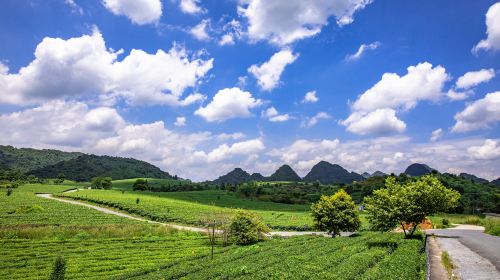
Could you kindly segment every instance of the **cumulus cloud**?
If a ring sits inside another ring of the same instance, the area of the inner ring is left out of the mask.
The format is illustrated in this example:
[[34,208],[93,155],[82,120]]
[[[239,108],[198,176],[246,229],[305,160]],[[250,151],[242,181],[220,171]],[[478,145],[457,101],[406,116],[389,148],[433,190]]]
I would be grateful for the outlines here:
[[366,51],[373,50],[377,49],[381,44],[379,41],[368,44],[362,44],[358,49],[356,53],[347,55],[345,59],[348,61],[354,61],[359,59],[363,56]]
[[287,49],[283,49],[272,56],[269,61],[264,63],[259,66],[254,64],[248,68],[248,72],[252,74],[256,78],[261,89],[266,91],[270,91],[277,87],[280,82],[280,78],[286,66],[294,62],[298,58],[299,54],[293,54],[291,50]]
[[302,103],[316,103],[319,99],[316,95],[316,91],[314,90],[306,93],[302,101]]
[[352,113],[347,119],[341,122],[341,124],[346,126],[348,131],[357,134],[361,135],[374,134],[388,134],[396,132],[399,133],[404,132],[406,128],[406,124],[402,121],[397,118],[395,110],[387,108],[382,109],[377,109],[373,111],[367,113],[357,112]]
[[207,28],[209,28],[210,21],[205,19],[204,19],[197,25],[190,29],[190,34],[200,41],[206,41],[210,39],[210,37],[207,31]]
[[104,6],[111,12],[116,15],[122,15],[127,17],[134,23],[140,25],[148,24],[153,23],[157,23],[162,15],[162,5],[160,0],[103,0]]
[[318,0],[308,1],[299,0],[277,1],[247,0],[239,0],[238,12],[248,21],[247,33],[250,40],[255,41],[266,40],[274,44],[281,45],[289,44],[299,40],[313,36],[321,32],[322,27],[327,25],[329,17],[334,16],[339,26],[343,26],[352,22],[354,13],[372,2],[372,0],[349,0],[327,1]]
[[481,50],[500,50],[500,3],[494,3],[488,10],[486,14],[486,23],[487,31],[486,29],[487,38],[482,40],[476,45],[474,46],[472,50],[474,53],[478,53]]
[[358,97],[351,107],[353,112],[346,120],[339,122],[346,126],[348,131],[358,134],[387,134],[393,132],[402,133],[406,128],[406,124],[397,118],[396,111],[406,111],[412,109],[422,100],[436,101],[445,96],[443,89],[445,82],[450,79],[446,71],[442,66],[433,67],[431,63],[425,62],[417,65],[407,67],[407,75],[401,76],[395,73],[387,73],[383,74],[382,79],[373,86]]
[[222,122],[229,119],[236,118],[247,118],[252,115],[250,109],[257,107],[263,104],[263,101],[259,99],[255,99],[250,92],[243,91],[236,87],[232,88],[226,88],[218,91],[214,96],[211,102],[207,105],[196,110],[194,114],[203,118],[209,122]]
[[241,139],[246,137],[246,135],[244,133],[240,132],[236,132],[234,133],[222,133],[218,135],[217,134],[217,139],[222,141],[231,140],[236,140]]
[[438,140],[444,135],[444,131],[440,128],[435,130],[431,133],[430,141],[433,142],[437,141]]
[[308,118],[305,119],[302,124],[302,127],[306,127],[307,128],[315,126],[318,122],[319,120],[326,119],[330,119],[331,117],[328,113],[324,112],[318,112],[317,114],[312,117]]
[[206,162],[210,163],[217,162],[227,159],[233,156],[242,155],[254,155],[264,150],[265,146],[261,139],[254,139],[235,143],[231,145],[223,144],[209,152],[208,153],[201,151],[195,153],[195,157],[202,158]]
[[465,73],[465,74],[457,79],[456,84],[456,88],[461,89],[468,89],[472,87],[474,87],[481,83],[487,82],[492,79],[495,75],[495,70],[493,69],[482,69],[478,71],[473,71]]
[[203,13],[205,12],[205,10],[199,6],[199,4],[200,0],[180,0],[179,6],[180,6],[182,12],[193,15]]
[[487,94],[484,98],[475,101],[467,105],[465,109],[454,116],[456,122],[452,129],[455,132],[464,132],[488,128],[496,123],[500,122],[500,91]]
[[491,139],[486,139],[483,145],[477,146],[473,146],[467,149],[468,153],[475,159],[486,160],[500,159],[500,145],[497,140]]
[[464,100],[468,98],[474,94],[475,93],[471,90],[469,90],[461,92],[451,89],[446,93],[446,96],[452,101],[457,101]]
[[177,117],[175,122],[174,123],[175,126],[180,127],[181,127],[186,125],[186,118],[184,117]]
[[266,110],[262,112],[262,116],[272,122],[284,122],[289,120],[290,118],[289,114],[282,114],[280,115],[277,110],[273,107],[271,107]]
[[44,38],[35,51],[35,59],[28,65],[21,68],[18,73],[9,73],[9,68],[0,62],[0,103],[23,105],[32,104],[39,104],[52,99],[91,99],[95,98],[112,100],[118,98],[123,98],[131,104],[156,104],[177,106],[186,105],[203,99],[202,94],[192,94],[181,100],[184,91],[188,88],[197,86],[201,80],[212,67],[213,59],[205,60],[197,56],[190,57],[185,49],[176,45],[169,51],[158,50],[155,54],[149,54],[141,50],[134,49],[120,62],[117,58],[123,51],[114,51],[106,48],[105,42],[100,32],[95,28],[92,34],[66,40],[58,38]]

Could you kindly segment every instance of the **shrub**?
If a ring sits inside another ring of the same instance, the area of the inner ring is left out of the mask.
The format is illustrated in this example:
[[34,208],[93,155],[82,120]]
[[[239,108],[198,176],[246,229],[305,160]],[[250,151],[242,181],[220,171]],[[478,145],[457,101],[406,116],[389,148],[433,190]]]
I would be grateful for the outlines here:
[[6,194],[8,196],[12,195],[13,191],[12,188],[8,188]]
[[248,211],[238,211],[232,220],[229,229],[231,238],[236,244],[241,245],[247,245],[255,243],[265,238],[265,233],[269,232],[268,228],[265,226],[260,217],[255,214]]
[[91,188],[98,189],[111,189],[112,187],[112,178],[108,177],[94,177],[93,179],[92,177]]
[[331,196],[322,195],[318,202],[313,204],[311,208],[313,217],[315,224],[318,229],[328,231],[334,237],[340,234],[341,231],[355,231],[359,228],[361,223],[359,217],[357,208],[353,201],[351,196],[342,189]]
[[465,224],[475,225],[479,225],[481,222],[480,218],[478,217],[473,216],[469,216],[465,221]]
[[143,179],[138,179],[134,182],[133,186],[133,190],[136,191],[136,190],[141,191],[145,191],[149,190],[149,185],[147,180]]
[[140,202],[140,198],[136,198],[136,204],[139,204]]
[[66,263],[65,259],[60,256],[55,260],[53,269],[49,279],[52,280],[64,280],[65,278]]
[[448,219],[442,219],[442,224],[445,228],[446,227],[450,226],[450,223]]

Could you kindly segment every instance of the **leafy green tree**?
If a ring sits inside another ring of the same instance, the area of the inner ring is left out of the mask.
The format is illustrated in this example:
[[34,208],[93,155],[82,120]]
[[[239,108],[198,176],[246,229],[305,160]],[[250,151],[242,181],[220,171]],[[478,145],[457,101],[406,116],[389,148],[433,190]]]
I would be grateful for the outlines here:
[[112,187],[112,178],[108,177],[94,177],[92,180],[91,184],[91,188],[100,189],[111,189]]
[[144,191],[149,190],[149,185],[147,180],[143,179],[138,179],[134,182],[133,187],[134,192],[135,190]]
[[63,173],[59,173],[56,179],[54,179],[54,183],[59,184],[59,183],[63,183],[65,179],[65,175]]
[[[424,220],[426,216],[430,215],[437,212],[443,212],[456,207],[460,198],[460,194],[456,191],[444,187],[438,179],[431,175],[425,175],[416,180],[409,180],[405,182],[399,182],[393,177],[387,177],[384,189],[374,190],[373,195],[364,199],[365,207],[368,212],[368,216],[372,229],[376,230],[385,231],[391,230],[398,225],[402,225],[405,236],[412,236],[417,228],[418,224]],[[411,229],[408,233],[403,225],[410,225]]]
[[233,218],[229,227],[230,236],[235,243],[239,245],[247,245],[256,243],[260,240],[265,239],[265,233],[269,232],[269,230],[260,217],[253,213],[248,211],[241,210],[237,212]]
[[64,280],[65,278],[66,262],[64,258],[60,256],[58,256],[54,263],[54,266],[51,274],[49,279],[52,280]]
[[312,205],[311,209],[316,228],[327,231],[334,237],[340,234],[341,231],[356,231],[360,226],[360,221],[357,208],[350,195],[346,193],[342,188],[333,195],[329,196],[323,195],[320,200]]

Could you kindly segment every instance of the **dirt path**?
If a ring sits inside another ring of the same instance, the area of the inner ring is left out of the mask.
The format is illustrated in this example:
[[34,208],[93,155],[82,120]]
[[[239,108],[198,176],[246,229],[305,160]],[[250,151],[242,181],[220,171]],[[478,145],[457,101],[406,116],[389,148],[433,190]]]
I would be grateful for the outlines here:
[[[147,219],[140,217],[135,216],[108,208],[90,204],[74,200],[68,199],[64,199],[55,197],[50,194],[37,194],[37,196],[62,202],[86,207],[108,214],[119,216],[125,218],[146,222],[154,224],[158,224],[174,228],[181,230],[185,230],[199,232],[206,232],[205,228],[192,227],[188,226],[177,225],[175,224],[158,222]],[[269,232],[269,236],[277,235],[283,237],[289,237],[303,235],[318,235],[328,237],[332,237],[325,232],[296,232],[278,231],[273,232]],[[342,236],[349,236],[353,233],[342,233]],[[74,192],[78,190],[70,190],[69,192]]]

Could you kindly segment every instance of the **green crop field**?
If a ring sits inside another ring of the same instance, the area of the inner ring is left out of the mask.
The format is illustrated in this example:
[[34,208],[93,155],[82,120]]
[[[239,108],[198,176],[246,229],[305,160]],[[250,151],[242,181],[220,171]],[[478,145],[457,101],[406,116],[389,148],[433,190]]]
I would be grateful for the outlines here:
[[131,223],[136,223],[134,221],[102,213],[83,206],[74,205],[70,205],[66,203],[50,200],[45,198],[37,197],[34,193],[55,193],[67,190],[72,188],[71,186],[51,185],[29,184],[15,189],[11,195],[7,197],[5,188],[0,190],[0,226],[7,225],[48,225],[69,224],[73,225]]
[[304,236],[285,239],[277,239],[245,247],[239,247],[233,246],[218,252],[212,261],[206,256],[164,265],[164,269],[156,270],[150,270],[122,275],[119,279],[267,279],[408,279],[425,279],[425,254],[422,249],[423,242],[417,239],[407,240],[403,239],[401,235],[388,233],[384,234],[366,232],[356,237],[335,239],[310,236]]
[[[114,207],[122,210],[158,221],[195,225],[199,225],[202,218],[207,215],[216,212],[230,212],[232,208],[244,208],[254,211],[262,217],[265,223],[275,228],[304,228],[309,229],[312,224],[312,218],[308,210],[310,206],[304,205],[292,205],[268,202],[255,201],[236,198],[233,194],[221,191],[212,191],[164,193],[130,192],[124,192],[116,190],[82,190],[77,192],[64,194],[65,197],[75,198],[95,203]],[[139,204],[135,203],[139,197]]]
[[120,274],[154,268],[167,263],[172,263],[181,259],[195,257],[209,252],[208,240],[203,235],[191,233],[173,233],[160,236],[152,236],[105,238],[86,237],[84,230],[79,235],[69,238],[54,238],[46,237],[39,239],[0,239],[1,252],[0,257],[0,279],[48,279],[54,260],[58,256],[63,256],[67,262],[66,275],[67,279],[107,279]]
[[163,179],[150,178],[133,178],[135,179],[130,179],[116,180],[112,181],[112,187],[116,189],[128,190],[132,190],[134,182],[138,179],[143,179],[147,180],[150,187],[153,188],[164,186],[181,185],[186,183],[190,183],[190,181],[188,180]]

